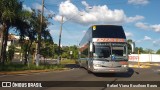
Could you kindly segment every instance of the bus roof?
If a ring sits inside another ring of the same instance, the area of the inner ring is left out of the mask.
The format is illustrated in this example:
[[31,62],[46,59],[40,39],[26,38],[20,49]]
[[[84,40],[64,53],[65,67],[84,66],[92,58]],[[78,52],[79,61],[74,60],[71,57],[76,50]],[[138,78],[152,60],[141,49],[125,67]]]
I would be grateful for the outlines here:
[[93,25],[93,27],[92,25],[83,37],[79,45],[82,46],[87,43],[93,40],[91,39],[95,39],[92,41],[97,42],[124,42],[126,41],[126,37],[122,26],[114,25]]
[[92,30],[92,38],[121,38],[126,39],[126,37],[122,26],[114,25],[94,25],[89,28]]

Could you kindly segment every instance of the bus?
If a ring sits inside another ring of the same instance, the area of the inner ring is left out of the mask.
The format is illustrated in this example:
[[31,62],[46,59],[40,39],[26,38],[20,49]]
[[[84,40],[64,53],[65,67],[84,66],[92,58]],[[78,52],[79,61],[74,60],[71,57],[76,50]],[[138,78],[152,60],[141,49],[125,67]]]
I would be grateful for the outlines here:
[[85,34],[80,43],[79,44],[79,57],[78,62],[80,66],[86,68],[88,72],[99,73],[119,73],[117,72],[123,73],[128,72],[128,46],[125,33],[122,26],[114,25],[92,25]]

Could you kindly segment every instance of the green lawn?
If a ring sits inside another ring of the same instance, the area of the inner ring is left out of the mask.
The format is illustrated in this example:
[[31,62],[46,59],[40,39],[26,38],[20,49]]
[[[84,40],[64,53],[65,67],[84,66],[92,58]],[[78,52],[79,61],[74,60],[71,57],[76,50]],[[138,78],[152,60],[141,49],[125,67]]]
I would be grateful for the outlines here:
[[54,70],[63,70],[64,69],[66,64],[76,64],[76,60],[64,59],[66,60],[61,60],[61,63],[59,65],[55,64],[54,65],[50,64],[39,65],[38,67],[34,64],[30,64],[29,66],[27,65],[15,63],[5,64],[4,67],[1,63],[0,66],[0,71],[17,71],[32,70],[49,70],[47,69]]
[[65,60],[61,60],[61,64],[76,64],[76,60],[66,59]]
[[40,65],[37,67],[36,65],[32,64],[31,63],[28,67],[28,65],[20,64],[7,64],[3,66],[0,64],[0,71],[17,71],[30,70],[45,70],[49,69],[58,70],[65,68],[65,66],[61,64],[59,65]]

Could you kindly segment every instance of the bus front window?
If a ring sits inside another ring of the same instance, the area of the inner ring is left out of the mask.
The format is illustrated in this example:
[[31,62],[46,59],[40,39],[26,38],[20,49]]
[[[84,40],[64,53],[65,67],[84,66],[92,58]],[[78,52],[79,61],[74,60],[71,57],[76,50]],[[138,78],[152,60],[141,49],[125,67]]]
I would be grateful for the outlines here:
[[110,52],[110,47],[108,46],[97,46],[99,45],[95,46],[95,52],[93,54],[94,58],[106,58],[110,57],[111,53]]
[[127,55],[125,54],[127,54],[125,45],[124,47],[120,46],[121,47],[115,46],[117,47],[112,47],[112,56],[113,54],[116,60],[117,60],[121,59],[119,60],[126,59],[127,59]]

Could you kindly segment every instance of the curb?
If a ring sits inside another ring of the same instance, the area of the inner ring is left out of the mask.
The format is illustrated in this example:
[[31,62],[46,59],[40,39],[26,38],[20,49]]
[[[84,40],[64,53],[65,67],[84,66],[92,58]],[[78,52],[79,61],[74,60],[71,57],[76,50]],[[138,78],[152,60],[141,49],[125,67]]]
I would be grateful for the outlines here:
[[0,72],[0,75],[15,75],[22,74],[26,74],[39,73],[45,72],[58,71],[62,71],[71,70],[68,68],[62,68],[64,69],[59,69],[55,70],[51,69],[41,70],[32,70],[18,71],[4,71]]

